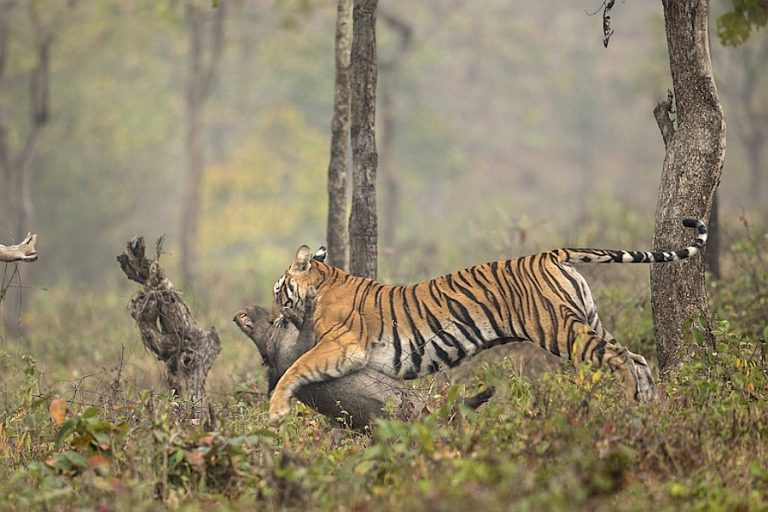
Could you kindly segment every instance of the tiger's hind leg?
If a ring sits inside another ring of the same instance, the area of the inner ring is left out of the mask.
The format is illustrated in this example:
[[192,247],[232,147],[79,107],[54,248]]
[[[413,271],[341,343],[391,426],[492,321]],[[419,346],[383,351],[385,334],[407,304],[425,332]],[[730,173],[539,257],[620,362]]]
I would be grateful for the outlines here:
[[577,367],[584,361],[590,361],[594,367],[607,367],[618,375],[624,384],[627,398],[631,401],[644,402],[653,400],[656,395],[656,388],[654,380],[647,362],[643,356],[633,353],[621,345],[597,322],[592,322],[593,326],[577,321],[570,324],[567,336],[567,341],[573,363]]
[[359,343],[357,337],[348,332],[333,339],[326,339],[320,342],[301,356],[290,366],[277,383],[270,399],[269,415],[270,423],[277,425],[290,411],[290,402],[295,393],[303,386],[310,383],[320,382],[341,377],[362,368],[368,363],[369,355],[363,344]]

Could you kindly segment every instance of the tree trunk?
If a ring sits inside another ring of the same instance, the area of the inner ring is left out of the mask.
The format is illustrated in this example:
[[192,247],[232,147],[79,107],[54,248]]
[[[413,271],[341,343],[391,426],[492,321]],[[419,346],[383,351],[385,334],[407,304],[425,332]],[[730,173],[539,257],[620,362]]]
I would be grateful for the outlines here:
[[187,158],[187,171],[182,198],[182,212],[180,234],[181,263],[183,279],[189,284],[193,283],[197,273],[196,245],[200,213],[201,189],[205,166],[202,112],[203,107],[211,92],[214,76],[221,52],[223,40],[223,22],[226,2],[222,1],[216,9],[213,32],[210,42],[211,48],[206,61],[204,45],[205,34],[203,8],[192,0],[188,0],[186,11],[189,28],[189,60],[190,74],[187,82],[186,97],[186,136],[185,143]]
[[335,59],[336,73],[334,97],[334,111],[331,127],[331,144],[328,174],[328,211],[327,234],[328,263],[335,267],[346,268],[348,241],[346,225],[347,221],[347,196],[348,150],[350,139],[350,31],[352,21],[352,0],[338,0],[335,42]]
[[395,235],[398,222],[398,216],[400,199],[401,179],[397,166],[394,151],[396,107],[393,95],[392,86],[394,76],[407,52],[411,48],[413,32],[411,26],[400,18],[388,12],[382,12],[380,17],[389,28],[396,32],[398,38],[398,46],[387,59],[381,59],[379,65],[381,81],[381,140],[380,157],[383,187],[382,202],[383,202],[382,243],[385,251],[395,252]]
[[[672,110],[672,93],[667,101],[658,105],[654,112],[666,147],[656,211],[654,246],[657,250],[685,247],[693,235],[680,224],[684,217],[708,219],[714,194],[719,183],[725,152],[725,120],[712,74],[708,36],[708,0],[662,0],[676,109],[676,124],[670,117]],[[654,265],[651,269],[652,303],[660,369],[666,371],[674,368],[687,357],[690,348],[684,345],[684,325],[700,319],[708,324],[709,314],[704,278],[704,261],[697,256],[690,261],[677,264]],[[705,336],[711,341],[711,335],[706,328]]]
[[376,187],[377,157],[375,134],[375,108],[377,77],[376,44],[376,11],[378,0],[354,0],[353,27],[353,37],[351,51],[351,111],[352,179],[352,204],[349,225],[350,253],[350,274],[375,278],[377,274],[377,235]]
[[383,209],[382,230],[382,244],[386,255],[394,251],[396,227],[397,223],[400,192],[400,177],[394,161],[394,141],[395,107],[390,84],[391,77],[382,76],[381,85],[381,141],[380,156],[383,187],[382,202]]
[[[758,132],[747,138],[745,143],[747,159],[749,164],[750,181],[750,199],[753,206],[760,207],[765,207],[765,202],[762,190],[762,184],[765,170],[762,165],[762,156],[763,144],[768,142],[763,134]],[[759,123],[766,122],[766,119],[759,119],[755,120]]]

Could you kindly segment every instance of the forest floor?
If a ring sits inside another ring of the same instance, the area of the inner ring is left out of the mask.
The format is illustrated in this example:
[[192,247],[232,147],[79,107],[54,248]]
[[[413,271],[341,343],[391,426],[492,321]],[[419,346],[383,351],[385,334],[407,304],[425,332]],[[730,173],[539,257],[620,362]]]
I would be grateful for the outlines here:
[[[264,379],[255,349],[243,335],[238,343],[226,343],[209,381],[217,425],[212,432],[186,417],[176,399],[160,392],[160,367],[142,348],[125,308],[127,298],[118,294],[65,300],[66,292],[49,291],[46,301],[35,305],[32,317],[42,319],[22,345],[7,339],[0,348],[0,490],[3,510],[452,510],[768,510],[768,257],[768,240],[747,238],[732,247],[724,267],[730,274],[710,287],[716,344],[707,346],[693,326],[685,339],[693,356],[672,374],[659,377],[660,402],[627,406],[616,378],[598,369],[553,373],[533,383],[520,378],[508,359],[477,367],[476,383],[496,386],[494,398],[475,412],[453,407],[458,397],[472,389],[431,387],[434,406],[421,421],[409,423],[383,418],[367,432],[350,431],[298,404],[278,430],[268,426]],[[631,340],[630,348],[654,358],[648,298],[627,285],[598,293],[597,302],[620,304],[624,314],[614,314],[609,328],[620,339]]]

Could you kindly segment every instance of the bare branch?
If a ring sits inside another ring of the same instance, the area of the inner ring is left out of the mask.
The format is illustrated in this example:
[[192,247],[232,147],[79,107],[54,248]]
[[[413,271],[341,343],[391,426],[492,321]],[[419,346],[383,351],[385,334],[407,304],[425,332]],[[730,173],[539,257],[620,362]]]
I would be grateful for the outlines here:
[[7,246],[0,244],[0,261],[5,262],[13,262],[17,261],[30,262],[37,260],[38,254],[36,249],[37,235],[35,234],[29,233],[25,239],[19,244]]

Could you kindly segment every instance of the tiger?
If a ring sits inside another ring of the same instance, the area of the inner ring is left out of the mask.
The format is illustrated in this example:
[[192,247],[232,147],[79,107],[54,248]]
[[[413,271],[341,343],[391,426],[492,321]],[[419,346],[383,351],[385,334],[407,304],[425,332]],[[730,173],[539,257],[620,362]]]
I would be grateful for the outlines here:
[[654,252],[577,248],[562,248],[527,256],[481,264],[416,284],[402,285],[383,284],[369,278],[355,276],[324,263],[326,251],[323,247],[314,255],[306,245],[300,246],[291,265],[273,287],[273,309],[298,307],[309,294],[314,294],[315,310],[313,325],[315,344],[292,364],[277,383],[270,398],[269,421],[276,426],[290,411],[291,399],[303,385],[339,378],[367,366],[396,378],[411,379],[433,373],[444,367],[453,367],[483,348],[506,342],[533,342],[557,356],[569,358],[576,368],[587,362],[596,368],[607,367],[618,376],[624,387],[628,401],[645,402],[655,399],[656,386],[646,359],[626,349],[603,327],[587,282],[572,266],[581,263],[665,263],[689,258],[704,250],[707,238],[707,227],[700,219],[684,219],[683,226],[697,230],[696,240],[689,247],[669,252]]

